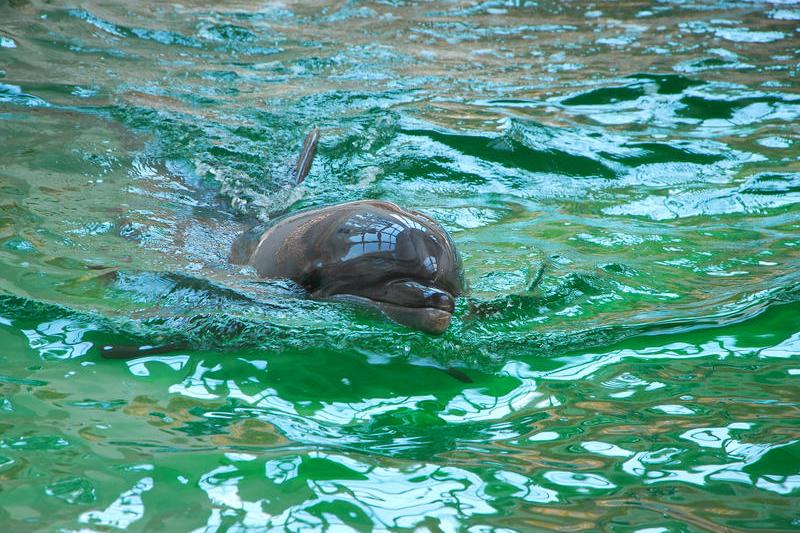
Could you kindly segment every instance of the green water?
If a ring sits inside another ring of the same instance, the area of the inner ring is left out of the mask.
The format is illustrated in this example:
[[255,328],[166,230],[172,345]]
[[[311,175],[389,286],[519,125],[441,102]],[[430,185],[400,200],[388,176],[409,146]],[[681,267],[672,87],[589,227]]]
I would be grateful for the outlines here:
[[[783,531],[800,529],[800,7],[796,2],[444,2],[167,4],[161,2],[61,3],[38,0],[0,0],[0,531],[260,531],[264,530],[577,531]],[[361,308],[304,300],[284,282],[257,283],[252,273],[226,264],[230,242],[244,229],[283,210],[364,198],[382,198],[429,213],[446,225],[462,254],[471,294],[459,302],[452,326],[441,338],[410,331]],[[316,124],[323,130],[317,160],[304,186],[292,192],[286,185],[288,170],[306,132]],[[102,360],[98,348],[107,342],[140,345],[187,341],[192,349],[128,361]],[[464,384],[441,370],[455,366],[473,380]]]

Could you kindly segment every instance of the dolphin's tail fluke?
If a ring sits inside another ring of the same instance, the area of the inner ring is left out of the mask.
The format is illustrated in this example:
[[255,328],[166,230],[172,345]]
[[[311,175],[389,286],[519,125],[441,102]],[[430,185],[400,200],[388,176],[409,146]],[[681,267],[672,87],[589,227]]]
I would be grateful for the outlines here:
[[314,127],[308,134],[305,139],[301,152],[296,163],[294,171],[296,181],[296,185],[302,183],[310,170],[314,157],[316,149],[320,136],[320,131],[318,127]]

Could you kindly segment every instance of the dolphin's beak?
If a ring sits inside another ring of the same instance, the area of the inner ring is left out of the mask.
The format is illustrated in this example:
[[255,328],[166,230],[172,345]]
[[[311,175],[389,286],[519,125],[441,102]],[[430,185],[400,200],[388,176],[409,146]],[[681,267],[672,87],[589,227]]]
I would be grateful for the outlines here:
[[441,334],[448,328],[455,305],[454,298],[449,292],[411,280],[398,280],[393,282],[386,284],[381,292],[372,295],[373,299],[378,307],[387,316],[398,323],[433,334]]
[[338,294],[327,298],[353,301],[376,307],[386,316],[397,323],[432,334],[442,334],[449,326],[455,306],[454,296],[447,291],[411,280],[403,279],[383,284],[379,286],[370,286],[355,294]]
[[409,307],[377,301],[376,302],[377,307],[388,317],[396,322],[409,327],[433,334],[442,334],[449,326],[452,317],[452,313],[445,310],[432,307]]

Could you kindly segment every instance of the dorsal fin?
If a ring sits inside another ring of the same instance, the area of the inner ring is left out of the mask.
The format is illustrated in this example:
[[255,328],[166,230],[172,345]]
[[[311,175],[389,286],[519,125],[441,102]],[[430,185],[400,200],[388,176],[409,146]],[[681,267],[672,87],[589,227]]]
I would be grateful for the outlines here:
[[302,183],[310,170],[314,157],[316,149],[320,136],[320,131],[318,127],[314,127],[308,134],[304,141],[303,147],[296,163],[294,171],[295,181],[296,185]]

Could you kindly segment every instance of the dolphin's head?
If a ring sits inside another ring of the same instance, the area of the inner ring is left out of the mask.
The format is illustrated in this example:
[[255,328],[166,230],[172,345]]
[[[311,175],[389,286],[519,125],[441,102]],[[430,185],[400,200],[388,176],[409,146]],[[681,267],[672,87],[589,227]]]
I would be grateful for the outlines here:
[[418,212],[404,210],[389,202],[359,202],[359,208],[348,213],[331,226],[327,235],[325,260],[318,263],[308,271],[304,283],[316,297],[356,300],[376,307],[393,320],[401,324],[430,333],[441,334],[448,328],[455,306],[455,298],[464,293],[465,288],[462,264],[451,239],[443,228],[432,219]]

